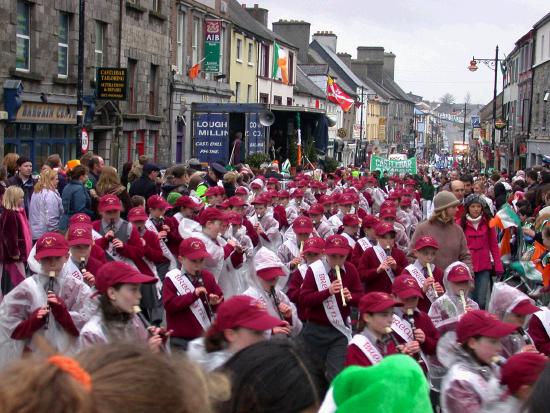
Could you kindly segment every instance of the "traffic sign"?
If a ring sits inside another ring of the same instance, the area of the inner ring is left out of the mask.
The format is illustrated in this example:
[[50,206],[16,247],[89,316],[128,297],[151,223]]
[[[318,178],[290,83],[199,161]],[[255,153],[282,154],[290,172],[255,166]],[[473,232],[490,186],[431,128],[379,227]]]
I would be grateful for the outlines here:
[[81,134],[81,147],[82,153],[86,153],[88,149],[89,145],[89,137],[86,129],[84,128],[83,127]]

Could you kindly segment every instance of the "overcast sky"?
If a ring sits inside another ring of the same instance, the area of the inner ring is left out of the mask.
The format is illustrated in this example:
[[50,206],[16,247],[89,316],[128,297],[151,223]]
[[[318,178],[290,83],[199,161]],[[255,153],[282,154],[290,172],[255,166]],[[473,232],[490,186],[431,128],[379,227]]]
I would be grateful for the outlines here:
[[[530,30],[534,24],[550,11],[550,0],[380,0],[240,0],[250,6],[256,3],[269,10],[270,29],[271,22],[286,19],[304,20],[311,23],[311,34],[320,30],[333,31],[338,37],[337,52],[350,52],[355,59],[357,46],[380,46],[396,54],[396,80],[406,92],[410,91],[431,100],[437,100],[446,92],[452,93],[459,101],[463,101],[466,93],[470,92],[473,103],[488,103],[492,98],[494,73],[483,64],[478,71],[473,73],[466,69],[472,57],[491,58],[495,56],[495,45],[499,45],[501,53],[511,53],[516,41]],[[502,75],[499,71],[499,92]]]

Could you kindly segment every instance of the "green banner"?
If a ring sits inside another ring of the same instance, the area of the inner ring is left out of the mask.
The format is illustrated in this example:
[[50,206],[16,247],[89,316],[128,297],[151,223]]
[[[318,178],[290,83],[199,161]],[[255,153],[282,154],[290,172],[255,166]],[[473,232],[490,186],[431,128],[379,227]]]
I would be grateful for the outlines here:
[[392,160],[385,158],[378,157],[373,155],[370,162],[370,170],[373,171],[377,170],[382,173],[386,171],[391,175],[395,173],[404,174],[417,174],[417,160],[415,156],[406,160]]
[[222,22],[219,20],[205,20],[205,41],[204,52],[203,71],[209,73],[220,73],[220,62],[221,40],[221,28]]

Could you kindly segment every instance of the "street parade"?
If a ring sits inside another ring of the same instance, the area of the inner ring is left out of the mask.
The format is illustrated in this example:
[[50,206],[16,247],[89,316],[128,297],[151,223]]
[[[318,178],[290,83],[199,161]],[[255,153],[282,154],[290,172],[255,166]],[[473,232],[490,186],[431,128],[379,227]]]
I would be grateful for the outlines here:
[[[310,36],[310,23],[302,20],[268,20],[267,9],[230,0],[183,0],[172,3],[128,1],[107,9],[97,0],[46,6],[32,1],[10,0],[13,32],[13,68],[0,70],[5,85],[0,96],[0,331],[0,413],[550,413],[550,165],[550,12],[527,24],[511,51],[486,60],[474,56],[462,70],[474,72],[484,64],[495,84],[491,102],[479,105],[488,90],[457,103],[450,92],[435,101],[402,90],[395,79],[395,54],[380,46],[357,46],[357,59],[346,53],[333,32],[322,30]],[[42,29],[55,34],[56,64],[53,82],[46,59],[35,64]],[[33,25],[40,14],[58,28]],[[77,43],[89,50],[93,58],[71,49]]]

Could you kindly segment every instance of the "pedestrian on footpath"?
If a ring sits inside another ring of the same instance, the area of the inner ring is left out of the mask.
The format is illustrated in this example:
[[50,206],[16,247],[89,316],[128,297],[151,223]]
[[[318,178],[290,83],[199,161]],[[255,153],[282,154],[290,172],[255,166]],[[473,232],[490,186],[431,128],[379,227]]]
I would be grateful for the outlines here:
[[24,193],[24,208],[28,217],[29,211],[30,203],[36,181],[32,176],[32,171],[33,165],[30,159],[26,157],[22,156],[17,159],[16,163],[17,167],[17,172],[11,177],[7,181],[7,186],[16,186],[22,189]]
[[69,176],[70,180],[64,189],[62,196],[63,211],[64,212],[60,219],[59,228],[63,232],[67,230],[70,218],[75,214],[79,213],[83,213],[92,217],[95,215],[91,209],[91,199],[87,189],[84,185],[87,180],[87,172],[85,167],[81,165],[78,165],[69,172]]
[[47,168],[42,172],[34,188],[33,194],[31,198],[29,210],[29,218],[32,234],[32,238],[34,242],[46,232],[53,232],[58,231],[60,219],[63,214],[62,200],[57,188],[59,181],[59,174],[55,170]]

